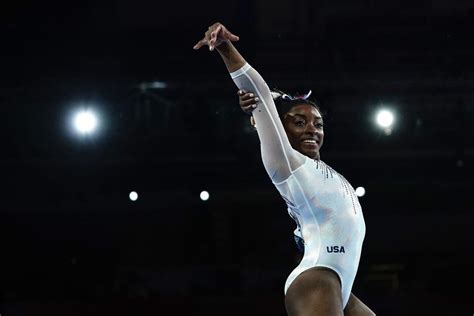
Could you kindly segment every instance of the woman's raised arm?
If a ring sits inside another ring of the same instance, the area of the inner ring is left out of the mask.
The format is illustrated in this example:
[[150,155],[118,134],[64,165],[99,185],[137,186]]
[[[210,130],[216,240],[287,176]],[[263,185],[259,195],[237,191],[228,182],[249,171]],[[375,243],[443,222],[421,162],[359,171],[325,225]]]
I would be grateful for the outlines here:
[[253,92],[258,98],[257,106],[253,113],[254,118],[257,126],[257,130],[261,144],[262,158],[265,167],[273,182],[280,182],[285,180],[290,176],[292,172],[304,163],[306,157],[292,148],[289,141],[277,111],[269,88],[264,80],[258,72],[249,65],[233,45],[231,41],[238,41],[239,37],[231,33],[221,23],[214,23],[205,33],[204,38],[197,42],[193,49],[198,49],[203,46],[207,45],[211,51],[215,48],[219,53],[227,68],[232,78],[239,89]]

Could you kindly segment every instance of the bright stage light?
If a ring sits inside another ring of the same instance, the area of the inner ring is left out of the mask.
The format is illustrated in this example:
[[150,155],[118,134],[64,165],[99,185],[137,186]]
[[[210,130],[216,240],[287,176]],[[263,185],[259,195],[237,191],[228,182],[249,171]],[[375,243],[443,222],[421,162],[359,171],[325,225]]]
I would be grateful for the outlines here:
[[94,132],[96,130],[98,123],[97,115],[93,112],[89,110],[81,110],[80,112],[76,113],[73,120],[74,126],[77,132],[81,134],[90,134]]
[[137,192],[133,191],[131,193],[130,191],[129,197],[131,201],[136,201],[138,198],[138,196]]
[[363,197],[365,195],[366,191],[364,187],[357,187],[355,191],[356,195],[359,197]]
[[379,111],[378,112],[376,115],[376,121],[379,126],[385,129],[388,128],[389,128],[393,125],[394,121],[394,117],[393,113],[390,110],[384,109]]
[[202,201],[206,201],[208,200],[210,196],[208,192],[207,191],[203,191],[200,193],[200,197]]

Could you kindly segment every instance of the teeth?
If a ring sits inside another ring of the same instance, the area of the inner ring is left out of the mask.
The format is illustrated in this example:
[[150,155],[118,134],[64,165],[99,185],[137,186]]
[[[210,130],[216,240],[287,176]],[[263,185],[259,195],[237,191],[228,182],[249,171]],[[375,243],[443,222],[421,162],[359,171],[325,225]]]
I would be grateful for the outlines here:
[[302,142],[307,143],[316,144],[316,141],[314,140],[305,140]]

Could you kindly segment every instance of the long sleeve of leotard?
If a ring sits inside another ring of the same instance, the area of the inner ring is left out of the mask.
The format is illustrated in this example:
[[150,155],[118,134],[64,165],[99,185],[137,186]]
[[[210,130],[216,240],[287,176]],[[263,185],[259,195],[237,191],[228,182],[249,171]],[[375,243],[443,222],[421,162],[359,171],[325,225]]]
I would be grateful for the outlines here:
[[305,160],[305,156],[292,148],[279,116],[269,88],[265,81],[259,73],[247,63],[241,68],[229,74],[239,89],[253,92],[260,98],[256,108],[253,112],[261,145],[261,149],[262,159],[267,172],[274,183],[277,183],[286,180],[291,174],[295,170],[303,164]]

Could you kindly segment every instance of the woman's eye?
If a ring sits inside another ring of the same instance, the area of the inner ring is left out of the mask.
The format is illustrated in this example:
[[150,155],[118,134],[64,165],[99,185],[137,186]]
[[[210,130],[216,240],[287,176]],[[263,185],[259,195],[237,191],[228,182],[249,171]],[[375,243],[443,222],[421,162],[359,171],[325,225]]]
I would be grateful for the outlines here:
[[323,129],[324,125],[325,124],[320,123],[316,123],[318,124],[315,124],[315,127],[319,129]]
[[303,121],[296,121],[295,124],[297,126],[304,126],[305,124],[305,122]]

